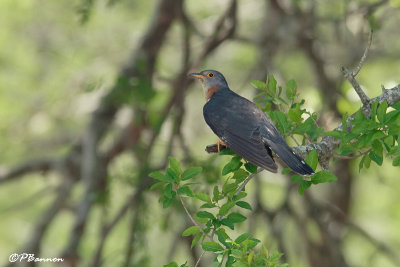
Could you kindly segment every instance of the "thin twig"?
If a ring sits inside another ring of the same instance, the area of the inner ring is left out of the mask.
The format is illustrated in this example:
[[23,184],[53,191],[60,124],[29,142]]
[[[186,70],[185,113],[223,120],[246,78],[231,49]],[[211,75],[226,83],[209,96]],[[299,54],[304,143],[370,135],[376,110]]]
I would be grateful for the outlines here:
[[182,195],[177,194],[185,211],[189,218],[195,226],[197,226],[202,233],[206,236],[212,240],[212,237],[203,231],[202,227],[201,226],[192,216],[189,212],[181,196]]
[[198,267],[202,258],[205,253],[205,252],[204,250],[198,259],[194,267]]
[[293,136],[294,135],[290,135],[291,138],[296,144],[298,147],[300,145],[297,141]]
[[246,179],[241,185],[235,193],[234,196],[237,196],[244,188],[249,181],[257,174],[263,170],[262,168],[258,168],[257,172],[255,173],[253,173],[246,178]]
[[369,36],[368,46],[367,44],[367,46],[362,57],[361,57],[360,61],[358,65],[353,72],[349,71],[347,68],[343,67],[342,66],[341,70],[344,76],[352,85],[359,97],[364,107],[369,105],[370,104],[370,100],[361,87],[355,78],[356,76],[359,72],[368,55],[369,49],[371,45],[372,41],[372,29]]
[[373,150],[371,149],[367,149],[369,150],[360,153],[356,155],[350,156],[344,156],[335,154],[334,157],[338,159],[354,159],[364,155],[370,152],[371,151]]
[[357,67],[356,67],[352,73],[352,76],[355,77],[356,77],[360,70],[368,55],[370,47],[371,47],[372,41],[373,31],[371,30],[369,34],[369,38],[367,46],[361,59]]

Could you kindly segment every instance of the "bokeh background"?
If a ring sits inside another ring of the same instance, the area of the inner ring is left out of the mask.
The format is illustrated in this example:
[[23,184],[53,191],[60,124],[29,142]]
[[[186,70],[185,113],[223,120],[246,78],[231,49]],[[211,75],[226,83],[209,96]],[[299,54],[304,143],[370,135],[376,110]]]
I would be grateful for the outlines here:
[[[233,90],[251,99],[256,93],[249,82],[255,79],[264,80],[272,73],[282,86],[290,79],[295,79],[307,109],[320,113],[319,124],[329,131],[336,126],[344,113],[351,114],[361,107],[360,100],[340,72],[340,66],[355,68],[366,47],[370,28],[374,29],[373,41],[369,55],[357,79],[370,98],[381,94],[381,85],[390,88],[398,84],[400,76],[400,16],[399,1],[393,0],[237,0],[184,0],[77,0],[71,1],[1,0],[0,7],[0,262],[7,266],[9,254],[17,252],[30,252],[39,257],[65,257],[67,266],[161,266],[172,260],[193,265],[200,253],[199,247],[190,251],[190,238],[181,237],[182,231],[191,225],[179,202],[164,210],[158,200],[160,192],[147,190],[153,182],[148,175],[151,171],[164,169],[169,155],[176,157],[184,166],[202,166],[204,170],[199,188],[205,192],[215,184],[222,185],[221,168],[230,158],[207,154],[203,149],[217,140],[202,118],[202,107],[205,102],[201,87],[186,78],[187,72],[215,68],[224,74]],[[263,172],[246,187],[253,210],[246,214],[249,218],[239,229],[252,233],[271,250],[276,249],[285,254],[283,260],[295,267],[364,266],[400,266],[400,171],[387,162],[358,171],[358,159],[350,160],[337,159],[331,162],[331,169],[339,179],[336,183],[314,186],[301,197],[286,175]],[[199,266],[210,266],[211,256],[207,254]],[[200,203],[190,202],[189,206],[194,212]]]

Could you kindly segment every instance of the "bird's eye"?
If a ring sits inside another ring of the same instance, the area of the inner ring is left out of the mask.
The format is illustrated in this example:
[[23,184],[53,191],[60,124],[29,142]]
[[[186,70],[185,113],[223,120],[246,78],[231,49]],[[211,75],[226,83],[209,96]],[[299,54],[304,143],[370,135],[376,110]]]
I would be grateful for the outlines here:
[[214,74],[210,72],[211,73],[209,73],[206,75],[210,78],[213,78],[214,76]]

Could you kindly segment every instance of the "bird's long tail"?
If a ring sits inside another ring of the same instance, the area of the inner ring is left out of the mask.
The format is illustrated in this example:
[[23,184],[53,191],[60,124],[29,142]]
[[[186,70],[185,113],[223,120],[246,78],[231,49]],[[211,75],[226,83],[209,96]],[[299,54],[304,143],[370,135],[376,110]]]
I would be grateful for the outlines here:
[[278,155],[281,160],[287,164],[287,166],[297,173],[301,175],[310,175],[314,174],[314,172],[312,168],[299,156],[286,144],[274,143],[269,143],[268,146]]

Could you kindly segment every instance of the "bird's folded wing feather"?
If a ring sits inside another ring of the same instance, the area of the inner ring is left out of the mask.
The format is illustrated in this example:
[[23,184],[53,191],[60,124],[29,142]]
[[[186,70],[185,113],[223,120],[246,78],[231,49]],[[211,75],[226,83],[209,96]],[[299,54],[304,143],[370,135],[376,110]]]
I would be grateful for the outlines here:
[[236,134],[228,130],[225,130],[222,138],[225,143],[227,143],[228,147],[244,158],[251,163],[259,166],[272,172],[277,172],[277,166],[271,156],[270,150],[262,143],[260,139],[258,141],[253,139],[249,136],[241,136],[240,134]]

